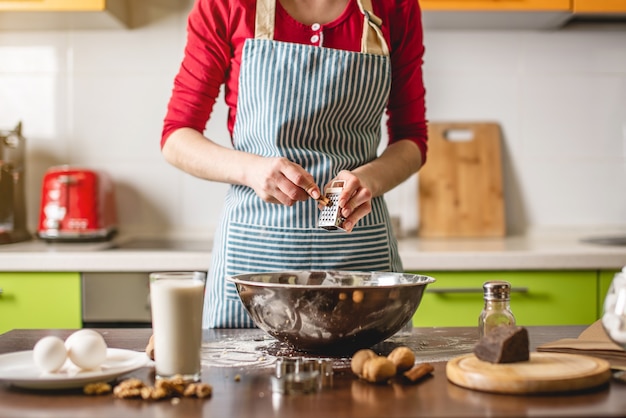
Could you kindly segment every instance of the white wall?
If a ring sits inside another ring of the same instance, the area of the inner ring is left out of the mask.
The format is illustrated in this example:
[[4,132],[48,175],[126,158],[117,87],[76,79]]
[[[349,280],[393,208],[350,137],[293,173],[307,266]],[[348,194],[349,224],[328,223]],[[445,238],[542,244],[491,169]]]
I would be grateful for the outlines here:
[[[428,115],[431,121],[499,121],[504,135],[504,168],[507,221],[511,233],[538,228],[626,225],[626,29],[587,28],[552,31],[426,31],[425,69]],[[186,16],[192,0],[178,2],[133,0],[133,30],[117,30],[0,32],[0,129],[9,129],[21,119],[28,142],[27,188],[29,224],[34,231],[37,223],[41,179],[48,166],[65,163],[107,170],[116,181],[121,230],[130,233],[211,233],[216,224],[226,186],[195,179],[167,165],[160,154],[159,141],[165,108],[184,48]],[[400,216],[405,230],[417,227],[417,180],[415,176],[387,196],[392,214]],[[226,109],[221,102],[207,128],[222,144],[230,144],[225,125]]]

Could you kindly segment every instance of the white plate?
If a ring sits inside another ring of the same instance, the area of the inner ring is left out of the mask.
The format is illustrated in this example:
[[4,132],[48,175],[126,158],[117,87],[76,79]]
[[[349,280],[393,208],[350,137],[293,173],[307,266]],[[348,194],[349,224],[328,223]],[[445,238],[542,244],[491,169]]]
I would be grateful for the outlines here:
[[79,388],[89,383],[101,381],[108,382],[119,376],[145,366],[149,366],[152,362],[147,356],[145,352],[140,352],[122,349],[108,348],[106,359],[98,370],[83,370],[75,366],[68,359],[60,370],[54,373],[45,373],[40,371],[34,362],[32,351],[23,351],[0,355],[0,381],[5,381],[17,387],[33,389],[58,389]]

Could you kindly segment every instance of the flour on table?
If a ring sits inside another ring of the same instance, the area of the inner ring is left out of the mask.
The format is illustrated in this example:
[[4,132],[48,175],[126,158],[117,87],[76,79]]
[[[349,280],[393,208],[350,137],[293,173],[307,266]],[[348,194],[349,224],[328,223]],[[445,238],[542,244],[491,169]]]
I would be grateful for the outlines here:
[[[296,350],[286,342],[282,342],[260,332],[255,332],[244,336],[231,334],[216,330],[202,343],[202,364],[207,366],[220,367],[245,367],[268,368],[273,367],[277,359],[281,357],[330,358],[321,354],[306,353]],[[397,335],[373,346],[373,350],[382,355],[387,355],[395,348],[399,346],[407,346],[414,350],[417,362],[441,362],[449,360],[463,354],[471,353],[477,341],[477,333],[465,332],[460,332],[458,336],[449,336],[442,330],[435,329],[433,333],[423,337],[418,331],[407,336]],[[337,369],[350,367],[350,356],[345,357],[332,357],[333,367]]]
[[275,339],[267,337],[256,337],[248,339],[230,337],[226,337],[215,341],[204,341],[202,345],[201,359],[203,365],[218,367],[235,367],[252,366],[261,368],[273,366],[277,358],[267,354],[267,347],[275,342]]

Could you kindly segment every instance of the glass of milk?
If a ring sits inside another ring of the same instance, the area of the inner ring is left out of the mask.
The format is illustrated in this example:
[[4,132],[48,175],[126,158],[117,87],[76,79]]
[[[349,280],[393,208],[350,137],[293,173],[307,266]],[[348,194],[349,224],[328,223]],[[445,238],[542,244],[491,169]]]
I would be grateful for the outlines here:
[[154,350],[156,378],[170,378],[176,375],[181,375],[186,381],[199,381],[201,377],[202,314],[206,274],[202,272],[156,272],[150,274],[150,289],[152,324],[154,339]]

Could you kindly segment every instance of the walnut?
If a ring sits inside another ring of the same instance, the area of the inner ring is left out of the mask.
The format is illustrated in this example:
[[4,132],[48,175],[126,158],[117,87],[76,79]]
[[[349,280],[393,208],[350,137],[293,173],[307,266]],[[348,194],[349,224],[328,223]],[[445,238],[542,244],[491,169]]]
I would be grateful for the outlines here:
[[141,388],[145,386],[146,386],[144,382],[139,379],[135,378],[129,378],[119,383],[116,387],[120,387],[126,389]]
[[98,395],[107,394],[112,391],[112,386],[105,382],[96,382],[94,383],[90,383],[86,385],[83,389],[84,394],[89,395]]
[[168,393],[174,395],[183,395],[184,392],[187,385],[187,383],[181,376],[177,375],[172,378],[168,379],[158,379],[155,384],[157,388],[165,390]]
[[141,398],[145,400],[158,400],[172,398],[172,402],[182,396],[188,397],[205,398],[212,396],[212,386],[204,383],[188,383],[181,376],[177,375],[170,379],[157,379],[154,387],[146,385],[139,379],[133,378],[123,381],[112,390],[115,397],[122,398]]
[[368,359],[363,365],[362,376],[366,380],[373,383],[380,383],[388,381],[391,378],[396,375],[396,365],[386,357],[380,356]]
[[142,381],[136,378],[129,378],[131,379],[124,380],[113,389],[113,393],[115,397],[122,398],[132,398],[141,397],[141,389],[146,386]]
[[184,396],[188,397],[192,397],[194,396],[198,398],[204,398],[212,396],[212,386],[204,383],[190,383],[186,388],[184,392]]
[[141,389],[141,395],[142,399],[147,400],[158,400],[166,398],[170,395],[168,391],[162,388],[152,387],[147,386]]
[[125,388],[118,386],[116,386],[113,391],[113,395],[118,398],[126,399],[129,398],[134,398],[141,397],[141,392],[142,388]]
[[196,397],[200,398],[204,398],[209,397],[212,395],[212,386],[208,385],[209,384],[199,383],[201,384],[197,384],[196,395]]
[[370,349],[363,349],[356,351],[353,356],[351,362],[351,369],[353,373],[360,377],[362,376],[363,366],[366,360],[377,356],[375,352]]
[[415,356],[412,350],[407,347],[397,347],[386,357],[395,364],[398,373],[402,373],[412,368],[415,362]]
[[195,396],[196,390],[195,384],[192,383],[187,386],[184,391],[183,396],[188,397],[190,397]]

